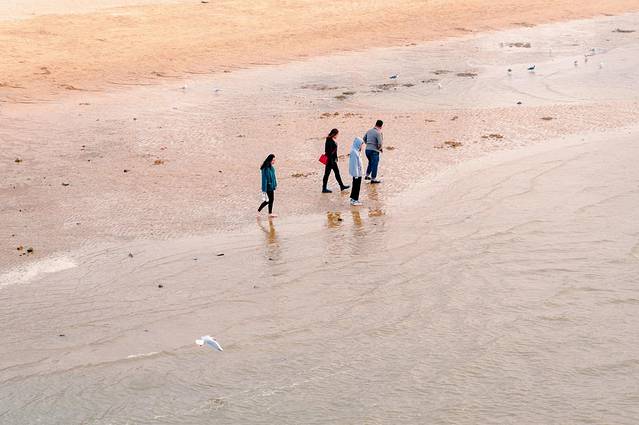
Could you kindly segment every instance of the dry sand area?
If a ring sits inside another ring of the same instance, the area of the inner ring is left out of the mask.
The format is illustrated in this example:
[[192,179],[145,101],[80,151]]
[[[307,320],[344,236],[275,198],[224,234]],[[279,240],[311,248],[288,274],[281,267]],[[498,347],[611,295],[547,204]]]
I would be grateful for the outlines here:
[[[338,51],[397,45],[504,28],[625,12],[639,8],[638,0],[609,0],[578,2],[570,0],[530,0],[523,3],[518,0],[446,0],[424,1],[398,0],[391,2],[377,0],[327,1],[290,0],[286,1],[264,0],[247,1],[225,0],[204,3],[194,1],[114,8],[87,13],[47,15],[25,20],[0,22],[0,100],[4,102],[50,99],[61,92],[83,90],[106,90],[114,86],[164,80],[188,74],[206,74],[275,63]],[[87,11],[72,2],[63,2],[56,6],[47,5],[43,9],[63,13],[65,3],[71,11]],[[20,17],[28,8],[23,6],[14,12]],[[118,3],[111,1],[102,4],[112,6]]]

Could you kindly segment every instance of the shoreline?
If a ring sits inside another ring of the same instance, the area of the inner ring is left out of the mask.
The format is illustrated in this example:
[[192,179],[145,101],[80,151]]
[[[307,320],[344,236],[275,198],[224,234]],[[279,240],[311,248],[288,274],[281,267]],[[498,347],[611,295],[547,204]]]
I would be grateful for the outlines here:
[[[214,417],[217,423],[325,423],[330,408],[332,424],[364,419],[382,423],[399,414],[410,423],[487,423],[498,415],[523,423],[571,423],[594,415],[606,422],[618,422],[638,411],[627,389],[638,376],[632,348],[639,343],[636,333],[636,276],[639,254],[636,236],[638,170],[632,165],[638,151],[637,126],[603,135],[576,135],[569,140],[493,154],[463,163],[433,179],[414,186],[412,194],[390,206],[388,215],[368,216],[355,210],[342,213],[288,218],[271,226],[247,228],[232,235],[212,235],[165,241],[136,241],[97,247],[74,266],[26,284],[0,288],[8,307],[1,320],[6,341],[0,352],[6,363],[0,380],[9,391],[0,392],[0,400],[9,406],[2,414],[12,423],[79,423],[99,415],[102,423],[131,421],[180,424]],[[210,333],[225,347],[223,355],[198,347],[192,339]],[[491,404],[492,396],[503,398],[517,393],[517,404]],[[361,254],[373,248],[383,260],[373,260]],[[81,393],[69,393],[69,386],[81,385]],[[352,403],[357,403],[362,413],[353,414]],[[361,393],[362,382],[374,389]],[[597,396],[606,409],[592,403]],[[398,387],[403,397],[392,397]],[[605,397],[595,391],[604,387]]]
[[[509,149],[591,129],[603,131],[627,125],[639,116],[634,98],[626,96],[635,89],[636,79],[613,80],[619,72],[630,77],[636,69],[623,58],[637,52],[633,34],[607,35],[616,27],[631,27],[636,15],[548,25],[400,48],[388,48],[308,59],[302,62],[246,70],[192,81],[186,92],[178,84],[132,88],[125,93],[82,95],[53,104],[19,105],[3,114],[7,124],[0,129],[0,137],[7,141],[2,172],[8,176],[1,193],[7,200],[1,217],[11,235],[3,235],[2,263],[9,267],[97,240],[164,239],[234,228],[253,219],[251,203],[256,192],[247,174],[269,149],[280,155],[282,188],[275,208],[287,216],[345,209],[343,196],[314,196],[320,180],[316,155],[322,148],[322,133],[337,125],[347,136],[366,130],[378,116],[386,119],[386,141],[396,149],[386,152],[382,167],[394,176],[374,192],[364,189],[367,210],[383,211],[386,201],[409,186],[417,174],[425,173],[496,150]],[[571,60],[594,45],[602,51],[589,65],[573,68]],[[533,40],[533,49],[499,48],[499,40]],[[520,70],[541,54],[543,59],[536,75]],[[400,84],[388,87],[387,76],[401,68]],[[33,256],[19,256],[14,247],[22,245],[37,250]],[[472,52],[480,46],[490,55],[478,64]],[[361,65],[364,56],[380,67],[372,74]],[[467,50],[468,59],[460,64],[451,54]],[[340,139],[341,153],[349,151],[351,139]],[[424,161],[413,155],[415,142],[421,145]],[[514,64],[519,68],[511,77],[502,70]],[[462,143],[461,148],[452,148],[444,143],[452,139]],[[445,85],[441,91],[429,79],[436,78]],[[599,69],[595,61],[606,60],[607,68]],[[469,71],[477,73],[475,78],[459,77]],[[542,53],[554,45],[554,57]],[[221,87],[220,94],[211,93],[212,87]],[[355,93],[336,100],[344,91]],[[343,175],[347,172],[344,162],[340,162]]]

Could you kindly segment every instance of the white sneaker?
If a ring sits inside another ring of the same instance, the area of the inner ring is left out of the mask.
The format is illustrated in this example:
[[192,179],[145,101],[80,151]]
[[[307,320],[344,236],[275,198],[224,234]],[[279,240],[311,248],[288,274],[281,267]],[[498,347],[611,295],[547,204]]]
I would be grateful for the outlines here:
[[352,206],[361,206],[362,204],[363,203],[358,200],[355,200],[351,199],[351,202],[350,202]]

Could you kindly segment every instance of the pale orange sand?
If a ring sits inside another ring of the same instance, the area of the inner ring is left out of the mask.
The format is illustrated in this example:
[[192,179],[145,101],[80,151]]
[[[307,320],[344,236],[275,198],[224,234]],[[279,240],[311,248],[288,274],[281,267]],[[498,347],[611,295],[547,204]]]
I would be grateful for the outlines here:
[[0,58],[0,101],[30,101],[49,98],[61,92],[79,90],[104,90],[114,85],[163,80],[187,74],[204,74],[285,61],[338,51],[398,45],[515,26],[528,26],[541,23],[609,14],[616,14],[639,9],[639,0],[607,0],[579,2],[572,0],[469,0],[420,2],[412,0],[381,1],[371,0],[344,1],[340,0],[308,1],[302,0],[211,1],[205,5],[195,0],[187,3],[125,7],[83,14],[40,16],[33,19],[0,23]]

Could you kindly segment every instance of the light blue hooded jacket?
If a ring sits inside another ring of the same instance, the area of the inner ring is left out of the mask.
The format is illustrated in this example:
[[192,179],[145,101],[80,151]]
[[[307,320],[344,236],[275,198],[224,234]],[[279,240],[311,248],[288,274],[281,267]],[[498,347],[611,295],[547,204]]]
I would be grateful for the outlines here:
[[361,178],[363,173],[363,167],[361,158],[360,153],[360,148],[364,142],[360,137],[356,137],[353,142],[349,157],[349,173],[352,177],[357,178]]

